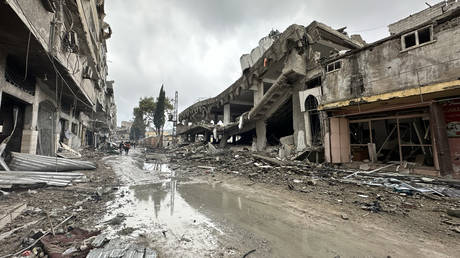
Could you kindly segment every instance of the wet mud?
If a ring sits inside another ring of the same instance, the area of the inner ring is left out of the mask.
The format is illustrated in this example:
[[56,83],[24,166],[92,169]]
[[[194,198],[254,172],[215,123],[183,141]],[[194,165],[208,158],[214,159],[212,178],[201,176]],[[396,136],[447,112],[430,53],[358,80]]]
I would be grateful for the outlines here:
[[360,257],[364,255],[371,257],[401,256],[410,257],[448,257],[451,256],[435,248],[439,243],[426,242],[420,245],[417,238],[408,238],[396,231],[392,231],[391,227],[385,228],[375,225],[362,224],[358,221],[345,221],[336,215],[337,211],[319,208],[319,204],[303,202],[292,195],[244,183],[198,177],[189,177],[178,171],[170,170],[167,164],[159,162],[143,162],[139,153],[134,153],[129,156],[119,156],[106,160],[106,164],[111,166],[124,183],[118,190],[115,200],[108,203],[108,212],[101,222],[112,237],[123,236],[126,240],[144,244],[158,251],[162,257],[240,257],[252,251],[247,257]]

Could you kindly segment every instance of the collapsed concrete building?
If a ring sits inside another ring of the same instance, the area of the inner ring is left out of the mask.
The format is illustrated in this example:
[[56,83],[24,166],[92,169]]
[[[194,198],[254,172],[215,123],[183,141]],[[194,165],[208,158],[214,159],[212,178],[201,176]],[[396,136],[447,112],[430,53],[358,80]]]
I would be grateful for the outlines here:
[[199,135],[223,145],[229,142],[252,142],[258,151],[264,150],[268,144],[281,146],[279,154],[282,158],[294,152],[305,153],[310,161],[354,165],[369,162],[374,164],[391,163],[411,173],[459,177],[460,173],[459,145],[460,137],[460,97],[460,2],[447,0],[390,25],[390,36],[368,45],[358,35],[348,36],[344,28],[336,30],[316,21],[307,26],[293,25],[280,34],[273,33],[262,41],[250,54],[241,56],[242,75],[238,80],[216,97],[198,102],[181,112],[179,118],[182,124],[177,130],[185,139],[194,140]]
[[106,56],[107,50],[106,41],[112,33],[109,25],[104,22],[104,0],[99,0],[8,0],[0,2],[0,142],[12,134],[6,150],[33,154],[54,155],[60,142],[64,143],[76,149],[82,145],[96,145],[116,127],[116,109],[113,93],[113,81],[107,81],[108,70]]

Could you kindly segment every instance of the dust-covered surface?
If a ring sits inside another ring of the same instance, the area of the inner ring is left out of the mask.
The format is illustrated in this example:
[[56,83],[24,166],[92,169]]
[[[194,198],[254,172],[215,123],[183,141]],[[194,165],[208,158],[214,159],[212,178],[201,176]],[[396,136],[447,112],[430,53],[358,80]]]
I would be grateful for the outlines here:
[[[371,186],[367,184],[350,182],[341,179],[349,174],[336,169],[302,163],[280,167],[254,158],[249,150],[240,147],[235,151],[225,150],[212,154],[206,151],[206,146],[195,144],[168,151],[172,168],[194,177],[203,177],[212,182],[219,182],[226,188],[234,190],[238,189],[243,196],[256,200],[261,198],[274,209],[282,211],[283,215],[274,216],[276,221],[297,217],[298,222],[290,222],[294,225],[294,230],[289,230],[290,234],[294,234],[294,238],[305,243],[300,247],[290,246],[289,248],[276,246],[283,241],[266,238],[273,251],[285,251],[294,249],[299,251],[293,257],[305,257],[305,255],[333,257],[338,254],[344,257],[368,255],[380,257],[389,255],[393,257],[455,257],[458,253],[458,241],[460,237],[458,227],[460,222],[458,218],[446,214],[450,210],[457,210],[460,206],[459,198],[419,193],[415,191],[398,192],[388,187]],[[285,240],[290,235],[283,236],[280,229],[274,234]],[[271,227],[261,226],[263,232]],[[269,217],[275,213],[268,212],[264,215]]]
[[[106,166],[101,159],[105,156],[103,153],[98,153],[90,151],[84,160],[90,160],[97,163],[97,169],[88,171],[79,171],[85,174],[88,179],[86,183],[80,183],[65,187],[48,187],[32,189],[15,189],[12,191],[4,192],[0,197],[0,204],[5,207],[13,207],[20,203],[26,203],[27,207],[25,211],[10,223],[0,230],[0,257],[4,255],[12,254],[33,242],[33,236],[40,231],[44,232],[50,230],[50,221],[54,226],[72,215],[75,216],[62,226],[57,229],[55,233],[62,233],[70,228],[82,228],[92,231],[98,222],[100,217],[106,213],[106,202],[113,198],[114,194],[118,188],[118,180],[110,167]],[[15,232],[3,239],[4,234],[9,231],[28,224],[28,226]]]
[[33,191],[19,190],[2,197],[2,204],[28,203],[28,209],[0,232],[2,233],[35,220],[44,219],[2,240],[2,255],[17,251],[35,231],[50,229],[44,211],[48,211],[54,224],[73,214],[77,216],[66,224],[91,231],[100,231],[102,238],[113,239],[123,244],[140,246],[154,250],[162,257],[244,257],[302,257],[457,257],[459,234],[456,230],[460,224],[459,218],[447,215],[447,211],[458,209],[460,200],[452,197],[442,197],[436,194],[422,194],[411,192],[396,192],[388,187],[379,187],[353,183],[340,180],[347,175],[331,168],[319,167],[303,163],[278,166],[254,157],[251,152],[240,148],[236,151],[220,150],[213,154],[207,153],[206,147],[196,144],[156,153],[145,153],[140,150],[134,150],[127,155],[91,156],[98,164],[97,170],[85,172],[90,182],[63,188],[40,188]]

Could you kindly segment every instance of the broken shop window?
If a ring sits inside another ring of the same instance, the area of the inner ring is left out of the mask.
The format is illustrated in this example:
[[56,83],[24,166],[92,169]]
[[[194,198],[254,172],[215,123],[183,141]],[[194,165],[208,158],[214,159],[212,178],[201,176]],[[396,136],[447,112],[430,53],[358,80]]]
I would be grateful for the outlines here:
[[430,167],[434,166],[433,155],[433,149],[431,137],[430,122],[429,117],[421,115],[367,119],[355,121],[350,121],[350,141],[352,160],[357,161],[363,161],[367,160],[387,163],[392,161],[403,162],[411,162],[419,166],[425,166]]

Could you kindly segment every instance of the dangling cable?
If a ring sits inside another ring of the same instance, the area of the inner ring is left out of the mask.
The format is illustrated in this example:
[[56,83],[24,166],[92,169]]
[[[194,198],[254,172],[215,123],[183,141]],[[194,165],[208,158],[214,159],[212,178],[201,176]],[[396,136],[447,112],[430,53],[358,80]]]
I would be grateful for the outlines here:
[[28,67],[29,55],[30,45],[31,35],[31,31],[29,31],[28,41],[26,53],[26,57],[25,72],[23,81],[26,81],[28,74]]

